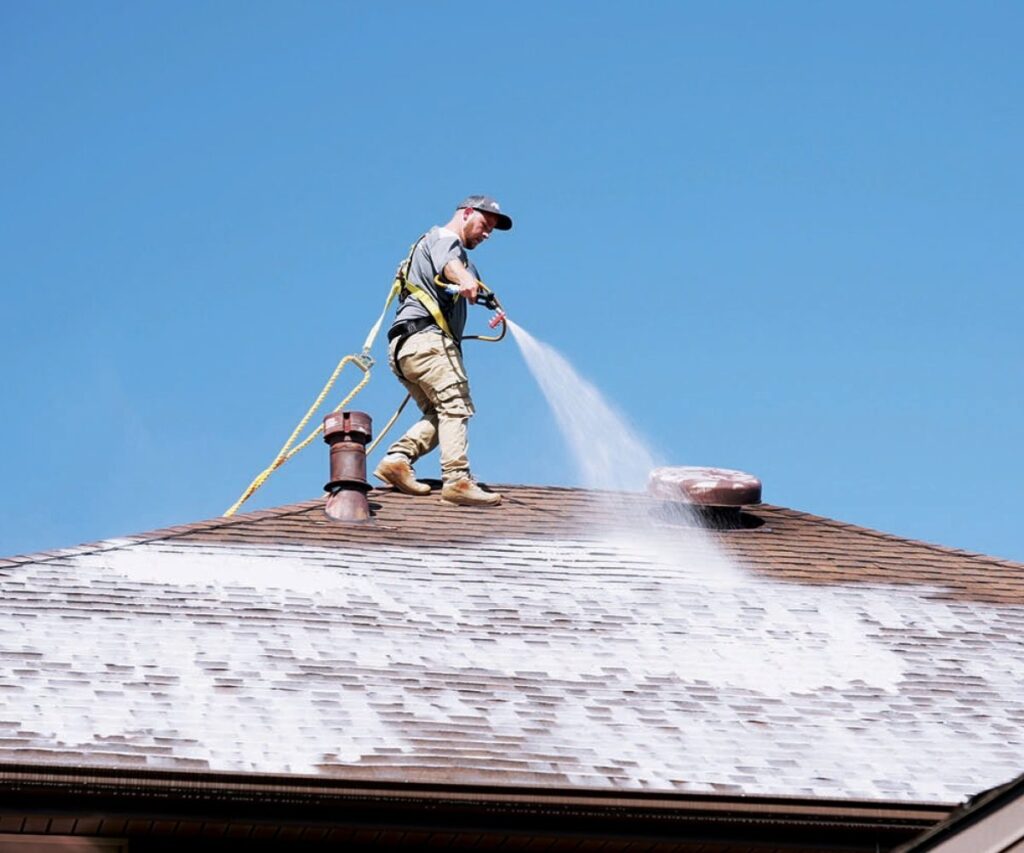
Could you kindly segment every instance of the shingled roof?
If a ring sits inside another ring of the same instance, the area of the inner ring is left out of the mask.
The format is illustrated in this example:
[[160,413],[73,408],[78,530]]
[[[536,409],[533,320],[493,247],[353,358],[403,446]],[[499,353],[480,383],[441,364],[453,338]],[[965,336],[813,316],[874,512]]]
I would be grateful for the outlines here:
[[381,490],[370,493],[375,518],[367,524],[339,524],[325,517],[321,500],[1,561],[0,764],[219,771],[405,783],[524,785],[536,788],[736,794],[951,804],[1019,774],[1024,735],[1023,657],[1024,565],[907,540],[781,507],[758,505],[724,528],[705,533],[651,499],[548,487],[506,487],[503,506],[473,511]]

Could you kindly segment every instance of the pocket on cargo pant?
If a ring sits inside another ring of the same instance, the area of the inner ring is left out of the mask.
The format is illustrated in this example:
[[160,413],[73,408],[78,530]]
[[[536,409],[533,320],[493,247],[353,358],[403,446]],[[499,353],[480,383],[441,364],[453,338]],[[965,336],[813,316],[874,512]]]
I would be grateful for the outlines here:
[[435,407],[439,415],[454,417],[471,417],[475,412],[469,390],[468,382],[459,382],[437,390],[436,394]]

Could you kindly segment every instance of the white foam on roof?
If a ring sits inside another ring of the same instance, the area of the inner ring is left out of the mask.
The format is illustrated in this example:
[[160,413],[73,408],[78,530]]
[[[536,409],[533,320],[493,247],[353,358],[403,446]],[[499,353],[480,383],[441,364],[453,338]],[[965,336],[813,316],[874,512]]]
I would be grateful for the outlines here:
[[[936,599],[932,589],[864,585],[827,587],[767,582],[671,553],[658,542],[509,540],[460,546],[455,556],[440,550],[230,546],[156,542],[66,559],[68,586],[132,592],[133,603],[105,610],[76,608],[74,596],[32,615],[5,618],[0,629],[0,684],[21,688],[4,694],[4,720],[17,719],[34,748],[127,749],[160,758],[157,748],[225,770],[312,772],[325,765],[357,765],[384,750],[415,757],[466,725],[466,740],[511,739],[507,757],[549,755],[550,766],[585,783],[706,790],[725,783],[752,793],[954,800],[1017,774],[1024,700],[1017,698],[1023,670],[1018,639],[1005,633],[1005,622],[1024,623],[1024,609]],[[970,698],[949,686],[970,683]]]

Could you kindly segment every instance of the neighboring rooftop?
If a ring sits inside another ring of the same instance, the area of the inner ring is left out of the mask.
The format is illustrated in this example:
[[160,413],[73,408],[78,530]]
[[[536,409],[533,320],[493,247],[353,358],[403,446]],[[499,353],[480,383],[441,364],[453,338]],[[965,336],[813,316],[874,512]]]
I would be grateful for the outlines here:
[[780,507],[759,504],[726,529],[705,534],[663,512],[657,500],[557,488],[504,487],[504,505],[470,511],[386,491],[371,492],[374,520],[366,525],[341,525],[324,517],[321,500],[0,562],[4,614],[0,619],[0,763],[298,774],[347,779],[860,799],[949,804],[1017,775],[1024,741],[1024,664],[1019,653],[1024,617],[1024,565],[907,540]]

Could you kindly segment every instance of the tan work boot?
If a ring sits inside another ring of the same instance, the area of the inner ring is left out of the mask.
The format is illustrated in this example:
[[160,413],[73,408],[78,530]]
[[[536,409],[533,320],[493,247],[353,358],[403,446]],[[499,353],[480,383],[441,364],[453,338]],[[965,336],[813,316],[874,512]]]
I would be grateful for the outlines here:
[[485,491],[470,478],[462,478],[451,482],[447,482],[443,485],[441,496],[444,501],[457,505],[470,506],[492,506],[501,503],[501,494]]
[[402,455],[394,454],[389,454],[382,459],[374,471],[374,476],[406,494],[417,496],[428,495],[431,491],[430,485],[417,481],[414,471],[408,459]]

